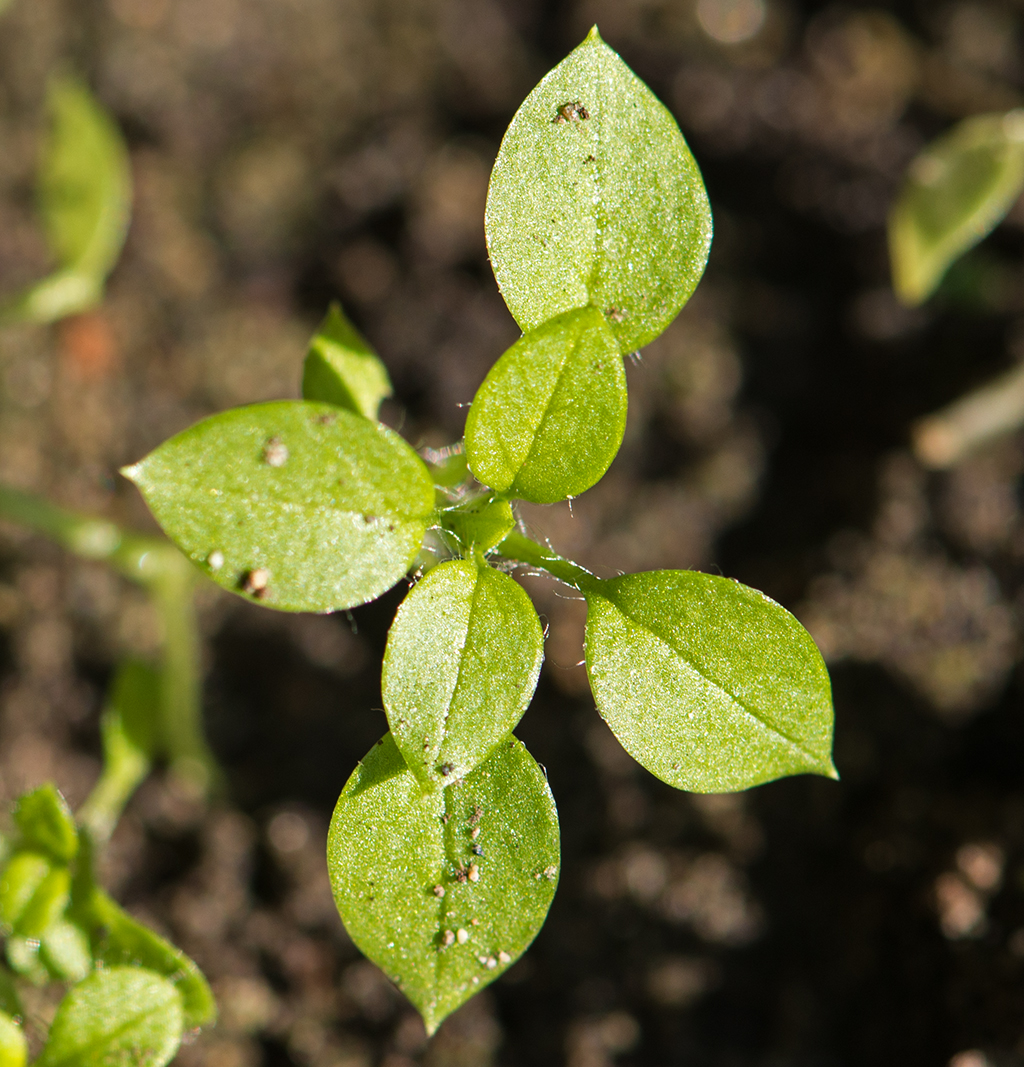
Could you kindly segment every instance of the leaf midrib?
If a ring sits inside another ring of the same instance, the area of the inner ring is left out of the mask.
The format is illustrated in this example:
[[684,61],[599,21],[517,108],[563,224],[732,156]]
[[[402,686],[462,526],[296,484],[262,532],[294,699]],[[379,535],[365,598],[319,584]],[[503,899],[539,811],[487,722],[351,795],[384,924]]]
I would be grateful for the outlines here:
[[701,668],[670,641],[661,636],[655,629],[625,610],[617,603],[607,597],[604,597],[612,607],[622,615],[624,619],[648,633],[657,641],[667,648],[688,666],[702,679],[722,693],[738,707],[761,725],[766,730],[790,744],[817,765],[822,762],[821,758],[806,748],[804,743],[792,737],[765,719],[763,713],[739,698]]

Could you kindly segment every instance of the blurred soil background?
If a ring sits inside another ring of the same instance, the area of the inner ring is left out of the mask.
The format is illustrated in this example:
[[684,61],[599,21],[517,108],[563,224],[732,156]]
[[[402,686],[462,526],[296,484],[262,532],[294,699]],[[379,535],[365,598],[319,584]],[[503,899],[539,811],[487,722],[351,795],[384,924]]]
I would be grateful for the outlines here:
[[[593,24],[674,111],[704,171],[717,225],[709,272],[681,318],[630,367],[627,441],[606,480],[573,505],[523,509],[531,532],[601,573],[659,567],[709,568],[759,587],[801,615],[828,657],[836,691],[839,783],[800,777],[734,796],[694,797],[671,791],[634,764],[596,716],[580,666],[583,606],[549,583],[529,580],[550,629],[542,686],[518,732],[549,773],[563,823],[564,874],[548,924],[518,966],[449,1020],[428,1046],[419,1018],[345,936],[331,901],[323,855],[328,814],[354,764],[384,730],[377,664],[402,588],[348,617],[285,617],[206,589],[208,731],[229,778],[227,800],[205,813],[156,775],[135,798],[110,848],[105,879],[126,906],[182,943],[214,982],[223,1020],[180,1052],[186,1067],[610,1067],[1024,1064],[1024,724],[1021,627],[1024,608],[1024,438],[1006,439],[940,475],[923,470],[908,449],[910,423],[1024,358],[1024,206],[956,269],[926,309],[904,310],[890,291],[883,220],[904,168],[922,144],[961,116],[1018,106],[1024,98],[1024,4],[1017,0],[834,4],[773,0],[11,0],[0,18],[0,291],[11,292],[49,268],[31,200],[48,74],[78,70],[122,123],[131,147],[137,194],[128,245],[102,310],[59,325],[0,330],[0,479],[150,529],[139,495],[114,472],[194,420],[230,405],[297,395],[304,345],[331,298],[339,298],[381,353],[397,389],[384,415],[416,445],[439,446],[460,437],[466,402],[516,331],[488,271],[481,223],[488,173],[503,130],[524,94]],[[51,778],[78,804],[98,773],[98,713],[116,658],[155,648],[157,627],[142,596],[108,572],[4,526],[0,539],[0,793],[3,799]]]

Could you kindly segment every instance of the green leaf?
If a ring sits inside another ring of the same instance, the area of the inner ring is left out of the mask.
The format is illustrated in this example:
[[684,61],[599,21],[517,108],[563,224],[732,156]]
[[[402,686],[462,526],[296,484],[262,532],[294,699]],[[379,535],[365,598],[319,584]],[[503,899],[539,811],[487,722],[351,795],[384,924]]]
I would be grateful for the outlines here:
[[172,980],[181,993],[185,1026],[190,1029],[210,1024],[216,1019],[216,1004],[209,986],[197,965],[183,952],[124,912],[106,893],[92,885],[91,877],[86,877],[70,914],[70,918],[89,933],[92,955],[109,968],[128,964],[145,967]]
[[55,862],[65,864],[71,861],[78,852],[78,836],[73,815],[63,797],[52,783],[47,783],[35,790],[20,797],[14,810],[14,820],[22,834],[22,845],[28,849],[41,851],[48,854]]
[[483,766],[447,788],[426,793],[407,767],[389,734],[360,763],[346,785],[333,815],[328,844],[328,864],[336,902],[346,929],[359,948],[397,984],[423,1016],[429,1034],[434,1032],[446,1016],[502,973],[524,951],[541,928],[554,894],[559,864],[557,812],[543,772],[518,740],[510,737]]
[[621,445],[626,420],[627,392],[624,368],[613,336],[603,316],[591,307],[561,315],[524,335],[495,364],[475,395],[467,418],[465,444],[470,467],[477,479],[499,492],[539,503],[551,503],[581,494],[601,479]]
[[41,886],[52,869],[50,861],[44,856],[36,852],[20,851],[15,853],[5,866],[0,877],[0,922],[5,933],[13,932],[15,926],[37,890]]
[[712,232],[710,209],[699,170],[671,114],[599,36],[596,26],[584,42],[542,79],[520,107],[505,135],[491,176],[485,221],[490,260],[505,301],[525,332],[568,310],[591,305],[606,315],[622,354],[639,348],[663,332],[689,298],[704,271]]
[[67,867],[59,866],[51,869],[39,883],[14,925],[14,934],[38,940],[48,928],[62,917],[70,899],[71,879],[70,872]]
[[0,1011],[0,1067],[24,1067],[27,1060],[28,1051],[27,1042],[21,1027],[9,1014]]
[[170,439],[139,463],[123,471],[140,489],[165,532],[221,587],[283,610],[323,612],[355,606],[381,595],[407,572],[421,545],[434,506],[434,488],[423,462],[394,431],[331,405],[298,401],[279,401],[235,409],[207,419]]
[[50,1029],[47,1041],[35,1067],[162,1067],[170,1062],[178,1050],[184,1027],[181,996],[174,984],[162,976],[139,967],[115,967],[97,971],[72,988],[61,1003]]
[[440,516],[443,527],[453,533],[467,552],[475,548],[484,553],[498,545],[516,525],[516,519],[509,501],[504,499],[495,499],[488,495],[461,506],[445,510]]
[[117,262],[127,233],[131,204],[131,173],[127,150],[115,122],[81,83],[64,77],[51,82],[47,99],[53,128],[43,157],[38,184],[39,209],[52,253],[60,268],[24,293],[5,309],[5,316],[43,323],[85,310],[101,301],[104,280]]
[[0,963],[0,1010],[10,1016],[15,1017],[22,1016],[24,1013],[18,993],[14,977],[9,970]]
[[345,316],[339,304],[333,303],[312,341],[304,363],[302,393],[304,399],[330,403],[362,415],[371,420],[376,420],[381,401],[392,394],[392,387],[385,367],[372,349]]
[[626,750],[658,778],[678,788],[702,793],[738,791],[782,776],[808,772],[837,778],[831,759],[833,716],[828,673],[811,637],[790,613],[761,593],[725,578],[687,571],[654,571],[587,583],[586,663],[598,709]]
[[91,970],[93,961],[87,936],[78,926],[64,920],[58,920],[50,925],[40,937],[40,957],[42,962],[56,979],[68,982],[77,982],[86,977]]
[[923,302],[936,288],[950,265],[991,231],[1008,212],[1024,187],[1024,109],[1007,113],[977,116],[963,121],[926,148],[912,163],[889,218],[889,244],[894,286],[901,299],[910,306]]
[[104,760],[101,776],[79,812],[80,821],[88,827],[96,840],[105,841],[110,835],[128,799],[149,771],[156,744],[157,719],[161,703],[160,674],[147,664],[137,660],[127,660],[120,665],[111,688],[110,700],[101,720]]
[[537,613],[525,591],[509,576],[469,559],[443,562],[428,572],[412,589],[397,612],[389,634],[382,673],[382,693],[392,735],[410,769],[423,783],[444,785],[469,773],[486,759],[520,720],[535,690],[543,657],[543,636]]

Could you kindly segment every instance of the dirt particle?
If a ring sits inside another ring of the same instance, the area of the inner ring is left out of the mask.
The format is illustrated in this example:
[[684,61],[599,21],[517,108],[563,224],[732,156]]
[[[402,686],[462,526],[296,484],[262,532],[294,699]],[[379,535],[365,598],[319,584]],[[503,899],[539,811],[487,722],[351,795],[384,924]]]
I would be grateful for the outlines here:
[[247,572],[243,577],[241,587],[243,591],[257,598],[261,599],[267,595],[270,575],[268,570],[263,568],[257,568]]
[[471,850],[474,855],[481,856],[483,855],[483,850],[481,844],[472,844]]
[[470,834],[470,839],[474,841],[479,837],[480,832],[480,828],[478,825],[473,827]]
[[432,891],[434,896],[438,898],[443,898],[445,895],[445,890],[442,884],[438,884],[433,887]]
[[571,122],[575,120],[586,120],[590,118],[589,110],[578,100],[564,103],[559,106],[556,111],[556,115],[552,121],[555,124],[559,124]]
[[511,961],[511,956],[503,950],[498,953],[498,961],[503,965],[508,965]]
[[477,864],[471,863],[468,868],[467,877],[470,882],[477,883],[480,877],[479,869]]
[[457,864],[455,869],[454,876],[456,881],[460,884],[465,884],[469,876],[469,869],[461,864]]
[[479,926],[480,922],[479,918],[474,917],[474,918],[470,920],[470,924],[475,927]]
[[624,322],[625,316],[623,310],[615,306],[610,306],[605,311],[605,316],[614,322],[619,323]]
[[269,439],[264,446],[263,451],[263,457],[265,462],[271,467],[280,468],[286,463],[289,457],[289,451],[279,437],[274,436]]
[[476,826],[482,817],[483,813],[483,809],[479,805],[475,805],[468,819],[469,826]]
[[544,868],[543,875],[544,878],[549,881],[553,881],[557,876],[558,871],[557,866],[552,864]]
[[469,932],[464,928],[459,928],[456,934],[456,939],[459,944],[465,944],[469,939]]
[[454,769],[454,764],[447,762],[440,765],[438,768],[439,773],[444,777],[450,776]]
[[454,943],[455,943],[456,937],[455,933],[450,930],[444,930],[441,939],[441,947],[448,947]]
[[207,563],[211,570],[218,571],[222,568],[225,562],[224,554],[219,550],[214,550],[207,556]]

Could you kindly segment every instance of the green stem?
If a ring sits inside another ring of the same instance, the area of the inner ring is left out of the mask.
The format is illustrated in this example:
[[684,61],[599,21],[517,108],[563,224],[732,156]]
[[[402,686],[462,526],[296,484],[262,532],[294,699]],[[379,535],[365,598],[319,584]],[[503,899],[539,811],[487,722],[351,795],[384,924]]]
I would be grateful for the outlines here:
[[600,580],[581,566],[560,556],[552,550],[533,541],[517,531],[513,531],[497,546],[497,552],[505,558],[543,569],[561,581],[582,591],[595,590],[600,586]]
[[161,734],[170,759],[172,773],[191,790],[206,792],[219,778],[216,763],[204,740],[201,710],[201,654],[193,596],[197,575],[192,566],[175,547],[164,539],[125,531],[112,522],[71,512],[28,493],[0,484],[0,516],[40,532],[80,557],[108,562],[128,578],[145,587],[153,599],[163,628]]

